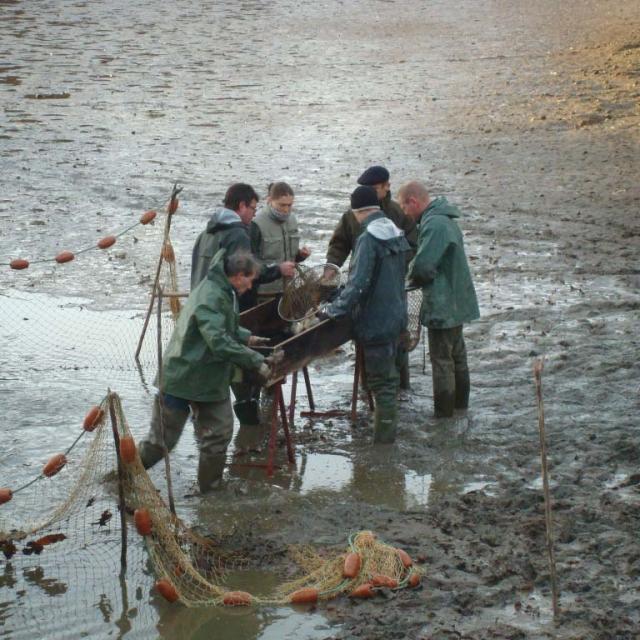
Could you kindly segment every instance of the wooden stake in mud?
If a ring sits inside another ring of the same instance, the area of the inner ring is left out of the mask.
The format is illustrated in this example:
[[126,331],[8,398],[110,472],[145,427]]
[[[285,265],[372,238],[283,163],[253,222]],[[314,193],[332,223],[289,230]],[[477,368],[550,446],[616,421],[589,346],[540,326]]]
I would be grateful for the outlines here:
[[169,453],[166,446],[164,424],[164,407],[162,389],[162,308],[163,291],[161,287],[158,287],[157,302],[157,348],[158,370],[157,378],[158,380],[158,394],[160,427],[164,457],[169,507],[171,512],[175,517],[176,513],[174,498],[172,488],[172,483]]
[[169,204],[167,208],[168,215],[167,216],[163,236],[163,240],[155,276],[150,303],[146,314],[141,333],[135,354],[135,359],[138,360],[141,349],[158,291],[158,285],[162,266],[164,259],[164,247],[169,237],[172,218],[177,208],[177,197],[182,190],[175,182],[171,195]]
[[124,496],[124,486],[123,467],[120,454],[120,437],[118,432],[114,396],[109,389],[108,394],[109,411],[116,452],[118,479],[119,507],[121,523],[121,566],[120,577],[123,578],[126,573],[127,565],[127,536],[126,513],[126,508]]
[[542,472],[543,487],[545,506],[546,536],[552,592],[552,601],[554,622],[558,622],[559,607],[558,606],[558,595],[555,560],[553,542],[551,508],[546,450],[546,443],[543,400],[542,395],[542,379],[543,361],[537,359],[534,363],[533,368],[536,390],[538,410],[538,418]]

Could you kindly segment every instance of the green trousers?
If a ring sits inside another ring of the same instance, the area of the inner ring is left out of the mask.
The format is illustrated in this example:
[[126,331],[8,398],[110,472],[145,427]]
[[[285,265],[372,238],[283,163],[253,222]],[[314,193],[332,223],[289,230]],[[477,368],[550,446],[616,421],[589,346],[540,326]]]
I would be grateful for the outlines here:
[[455,408],[464,409],[468,407],[469,400],[470,384],[466,349],[463,334],[463,327],[459,326],[446,329],[436,329],[428,328],[428,340],[432,374],[434,405],[434,412],[436,417],[452,417]]
[[233,433],[233,416],[230,398],[217,402],[188,402],[164,396],[163,403],[157,394],[154,403],[149,433],[146,438],[139,443],[139,452],[144,468],[150,468],[163,458],[164,453],[162,432],[164,429],[164,442],[169,452],[175,447],[183,431],[190,414],[193,414],[195,436],[199,447],[198,482],[202,493],[212,488],[214,484],[222,478],[226,459],[226,451]]
[[397,420],[397,394],[399,382],[399,374],[396,362],[398,345],[394,342],[374,345],[363,345],[364,359],[368,388],[372,392],[375,402],[374,427],[374,443],[387,444],[394,442],[396,434]]

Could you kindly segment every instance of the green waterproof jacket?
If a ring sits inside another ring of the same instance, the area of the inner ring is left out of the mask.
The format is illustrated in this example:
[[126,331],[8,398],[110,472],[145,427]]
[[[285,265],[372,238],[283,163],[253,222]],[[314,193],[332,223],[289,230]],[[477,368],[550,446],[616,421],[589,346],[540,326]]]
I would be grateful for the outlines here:
[[324,309],[325,314],[330,317],[338,317],[349,314],[353,321],[353,328],[356,338],[364,344],[380,344],[397,340],[401,332],[407,328],[407,306],[405,290],[406,255],[411,249],[402,231],[395,226],[382,212],[378,211],[368,216],[362,224],[363,230],[357,240],[348,281],[338,298]]
[[[341,267],[344,263],[355,246],[358,237],[363,229],[356,219],[352,211],[348,210],[342,216],[330,240],[325,262],[334,264]],[[417,229],[412,219],[405,215],[398,203],[392,200],[390,192],[379,203],[382,211],[396,226],[404,232],[412,252],[415,252],[417,244]],[[407,256],[412,256],[411,252]]]
[[235,292],[224,272],[223,265],[224,250],[220,250],[213,258],[206,276],[191,292],[179,316],[164,355],[162,371],[161,391],[189,401],[213,402],[227,399],[235,367],[252,370],[258,369],[263,361],[263,356],[245,346],[251,333],[238,325],[238,305]]
[[409,267],[409,277],[412,282],[422,287],[423,299],[421,310],[421,321],[424,326],[436,329],[452,328],[480,317],[478,303],[464,248],[462,234],[455,220],[460,214],[457,208],[449,203],[443,196],[432,201],[419,219],[419,233],[417,253]]

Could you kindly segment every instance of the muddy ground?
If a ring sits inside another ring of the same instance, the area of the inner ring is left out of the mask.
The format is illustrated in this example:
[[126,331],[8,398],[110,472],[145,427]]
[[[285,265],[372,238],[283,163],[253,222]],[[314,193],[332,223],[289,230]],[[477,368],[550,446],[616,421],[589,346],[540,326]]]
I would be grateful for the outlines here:
[[[191,242],[229,182],[240,179],[262,186],[277,177],[295,185],[303,230],[317,264],[359,172],[369,164],[382,163],[392,171],[392,187],[415,177],[460,206],[467,248],[480,300],[482,319],[466,328],[472,383],[471,409],[447,421],[432,418],[430,375],[422,373],[422,344],[412,355],[413,392],[403,395],[398,443],[384,452],[372,448],[366,413],[354,429],[344,419],[296,423],[297,472],[279,472],[274,482],[232,468],[221,495],[205,500],[192,496],[192,442],[176,452],[181,509],[204,532],[236,531],[229,545],[247,557],[248,568],[286,578],[294,569],[287,547],[306,543],[328,551],[343,548],[349,531],[371,529],[388,542],[405,548],[426,570],[422,587],[359,603],[340,600],[318,606],[323,624],[286,631],[261,618],[237,622],[230,638],[638,638],[640,631],[640,461],[638,331],[639,327],[640,17],[635,1],[441,2],[392,1],[294,4],[285,0],[271,3],[111,3],[107,5],[1,2],[0,80],[1,260],[47,255],[127,225],[131,214],[165,198],[174,179],[186,186],[173,237],[182,277],[188,272]],[[141,309],[154,260],[133,263],[124,251],[108,274],[96,259],[81,279],[53,269],[1,275],[3,289],[92,298],[105,309],[104,288],[121,309]],[[543,383],[561,613],[552,624],[532,362],[544,358]],[[135,637],[197,637],[226,631],[209,611],[178,612],[152,599]],[[350,390],[343,351],[311,367],[319,408],[346,407]],[[6,375],[3,406],[12,419],[5,427],[15,440],[35,434],[35,421],[19,421],[29,379]],[[82,389],[39,381],[39,394],[53,396],[60,412],[77,400]],[[138,436],[144,433],[149,398],[130,393]],[[11,611],[13,596],[4,589],[4,611]],[[29,467],[18,458],[17,473],[29,477]],[[21,635],[8,621],[5,637]],[[0,305],[5,330],[12,320]]]

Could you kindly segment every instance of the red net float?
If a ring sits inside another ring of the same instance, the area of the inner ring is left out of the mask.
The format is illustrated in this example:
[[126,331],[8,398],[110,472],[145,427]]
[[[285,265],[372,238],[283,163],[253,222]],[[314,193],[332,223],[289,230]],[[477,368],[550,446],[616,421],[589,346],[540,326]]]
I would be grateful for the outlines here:
[[223,604],[230,606],[247,606],[251,604],[253,598],[251,594],[247,592],[243,591],[231,591],[225,593],[223,597]]
[[25,259],[15,259],[10,262],[10,268],[16,270],[21,270],[25,269],[29,267],[29,261]]
[[360,554],[353,552],[352,553],[348,553],[345,557],[343,569],[343,577],[351,579],[355,578],[359,574],[361,566],[361,559]]
[[169,214],[169,215],[173,215],[177,210],[179,205],[179,200],[176,198],[170,200],[167,210]]
[[167,601],[171,603],[175,602],[179,599],[179,595],[176,589],[172,583],[166,579],[159,579],[155,584],[156,589]]
[[148,224],[156,218],[157,212],[152,210],[151,210],[142,214],[141,218],[140,219],[140,223],[144,225]]
[[85,417],[83,423],[83,427],[85,431],[91,432],[101,423],[104,416],[104,412],[100,406],[93,406],[88,412]]
[[371,579],[371,583],[374,587],[378,587],[397,588],[398,584],[398,581],[392,577],[381,574],[377,574],[379,575],[374,575]]
[[97,247],[101,249],[105,249],[110,247],[116,243],[116,237],[112,235],[108,236],[106,236],[100,239],[97,244]]
[[37,539],[35,542],[36,545],[43,546],[49,545],[66,539],[66,535],[61,533],[56,534],[49,534]]
[[60,264],[69,262],[73,260],[74,260],[75,256],[71,251],[62,251],[55,257],[55,261]]
[[134,440],[132,436],[125,436],[120,439],[119,448],[120,455],[122,460],[127,464],[133,463],[136,457],[136,445]]
[[292,603],[299,604],[314,603],[318,601],[319,593],[318,589],[310,587],[305,587],[307,588],[302,588],[295,591],[290,595],[289,600]]
[[375,596],[375,591],[373,590],[373,586],[369,583],[364,583],[352,591],[349,595],[349,597],[358,598],[370,598]]
[[12,499],[13,495],[11,489],[7,488],[0,488],[0,505],[8,502]]
[[408,579],[408,586],[412,588],[413,588],[417,587],[420,583],[421,581],[421,577],[419,573],[414,572],[412,573],[411,573]]
[[151,516],[149,512],[146,508],[135,509],[134,516],[134,521],[136,529],[141,536],[145,536],[149,535],[152,531],[153,527]]
[[413,565],[413,561],[407,552],[402,549],[398,548],[396,550],[398,556],[402,563],[405,568],[407,568]]
[[55,475],[67,464],[67,460],[65,454],[55,454],[45,465],[42,472],[45,477],[51,477]]

